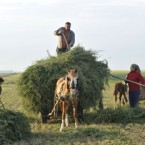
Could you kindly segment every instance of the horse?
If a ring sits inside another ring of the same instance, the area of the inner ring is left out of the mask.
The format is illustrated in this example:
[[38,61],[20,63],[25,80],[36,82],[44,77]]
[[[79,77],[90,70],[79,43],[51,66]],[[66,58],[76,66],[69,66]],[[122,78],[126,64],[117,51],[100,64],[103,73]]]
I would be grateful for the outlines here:
[[[117,101],[119,98],[119,107],[121,107],[121,100],[123,104],[123,105],[127,104],[128,100],[126,95],[127,93],[127,85],[120,82],[117,82],[115,85],[114,93],[113,93],[115,97],[115,103],[114,107],[116,110],[117,105]],[[122,100],[122,96],[123,94],[124,98]],[[119,93],[119,97],[118,99],[118,95]]]
[[[55,92],[55,106],[57,106],[56,104],[59,104],[61,109],[62,116],[62,120],[60,130],[61,131],[63,130],[65,125],[66,125],[67,128],[69,123],[68,118],[69,106],[72,105],[73,109],[73,114],[75,122],[75,128],[78,128],[78,116],[77,112],[78,100],[78,74],[77,69],[68,71],[66,76],[59,79],[58,80],[56,84]],[[56,112],[57,108],[54,112],[55,114]],[[53,107],[56,108],[58,107]]]
[[[2,92],[2,88],[1,85],[4,81],[4,79],[0,77],[0,96]],[[3,108],[5,109],[5,108],[1,100],[1,96],[0,98],[0,102]]]
[[4,79],[0,77],[0,93],[1,95],[2,89],[1,85],[4,81]]

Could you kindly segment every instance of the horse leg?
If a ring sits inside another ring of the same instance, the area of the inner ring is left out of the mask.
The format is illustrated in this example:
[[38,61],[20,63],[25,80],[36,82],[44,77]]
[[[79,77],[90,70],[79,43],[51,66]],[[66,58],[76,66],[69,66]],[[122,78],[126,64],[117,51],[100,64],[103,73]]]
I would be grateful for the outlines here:
[[65,109],[65,124],[67,128],[69,123],[68,118],[68,111],[69,107],[69,103],[68,101]]
[[64,100],[61,105],[62,117],[62,121],[60,130],[61,132],[64,128],[65,118],[65,108],[66,102]]
[[124,97],[122,97],[123,95],[123,93],[120,93],[120,108],[122,104],[125,105]]
[[72,106],[73,104],[73,113],[75,121],[75,128],[78,128],[78,118],[77,111],[78,99],[76,99],[74,100]]
[[122,94],[120,92],[119,97],[119,107],[121,107],[121,102]]
[[114,109],[116,109],[117,99],[117,95],[115,93],[115,100],[114,105]]
[[128,100],[126,94],[124,92],[124,96],[125,104],[127,104]]
[[58,105],[59,102],[55,102],[54,107],[54,117],[56,118],[58,114],[58,107],[59,103]]

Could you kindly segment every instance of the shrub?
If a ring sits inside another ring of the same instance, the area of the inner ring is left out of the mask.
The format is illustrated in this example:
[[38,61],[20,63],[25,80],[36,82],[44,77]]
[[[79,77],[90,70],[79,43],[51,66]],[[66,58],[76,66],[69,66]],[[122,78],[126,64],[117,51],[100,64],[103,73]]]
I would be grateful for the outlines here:
[[30,135],[30,127],[26,118],[22,113],[15,112],[8,110],[2,109],[4,110],[0,109],[0,143],[1,145],[6,144],[13,143],[11,142],[16,141],[22,139],[23,139],[29,135]]

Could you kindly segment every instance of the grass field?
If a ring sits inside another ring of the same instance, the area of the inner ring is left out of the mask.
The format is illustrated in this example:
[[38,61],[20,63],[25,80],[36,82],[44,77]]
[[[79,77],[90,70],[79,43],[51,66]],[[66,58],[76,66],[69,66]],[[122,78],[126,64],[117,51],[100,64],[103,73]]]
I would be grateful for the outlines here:
[[[70,126],[63,131],[64,132],[59,132],[61,120],[52,120],[46,124],[41,124],[39,115],[29,119],[31,127],[32,135],[28,138],[15,143],[12,145],[80,145],[78,144],[85,145],[141,145],[145,145],[145,123],[144,125],[145,117],[144,113],[145,109],[145,102],[143,101],[140,102],[141,112],[142,113],[138,118],[138,116],[133,120],[124,120],[126,123],[122,123],[123,119],[115,122],[111,121],[106,121],[97,123],[96,118],[100,117],[100,121],[102,117],[108,117],[106,120],[109,120],[109,117],[112,117],[111,119],[121,116],[126,114],[130,115],[136,110],[131,110],[128,105],[122,108],[122,110],[117,112],[119,113],[113,116],[111,116],[115,110],[113,110],[114,106],[114,99],[113,94],[114,84],[120,80],[110,77],[108,85],[103,93],[104,114],[97,116],[97,110],[90,109],[90,112],[86,112],[84,115],[85,121],[81,124],[77,130],[74,127],[73,121],[71,118]],[[21,74],[12,74],[14,75],[4,76],[3,75],[5,82],[2,86],[3,90],[1,97],[1,99],[7,109],[18,111],[25,113],[25,111],[22,107],[22,102],[21,98],[18,94],[17,89],[17,83],[19,78]],[[124,78],[129,71],[112,71],[111,73],[116,76]],[[108,108],[113,111],[107,111]],[[145,71],[143,71],[143,75],[145,75]],[[110,116],[109,115],[110,112]]]

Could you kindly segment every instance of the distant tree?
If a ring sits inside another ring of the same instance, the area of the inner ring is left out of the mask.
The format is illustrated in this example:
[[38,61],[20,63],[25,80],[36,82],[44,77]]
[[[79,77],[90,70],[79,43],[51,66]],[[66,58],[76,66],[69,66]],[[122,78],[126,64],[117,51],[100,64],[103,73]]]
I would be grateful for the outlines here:
[[101,60],[103,61],[98,60],[99,57],[97,53],[91,50],[85,50],[85,48],[81,46],[77,46],[70,51],[60,55],[58,57],[54,57],[50,56],[49,58],[38,61],[27,69],[22,75],[19,81],[19,92],[23,99],[23,103],[25,107],[28,111],[39,112],[41,112],[42,116],[42,118],[48,114],[51,110],[53,106],[55,86],[56,82],[60,77],[65,76],[68,70],[73,68],[77,68],[78,70],[80,81],[80,91],[79,96],[80,102],[84,109],[88,109],[93,106],[99,105],[101,109],[102,107],[103,109],[102,95],[102,91],[104,88],[104,86],[107,82],[110,71],[106,60]]

